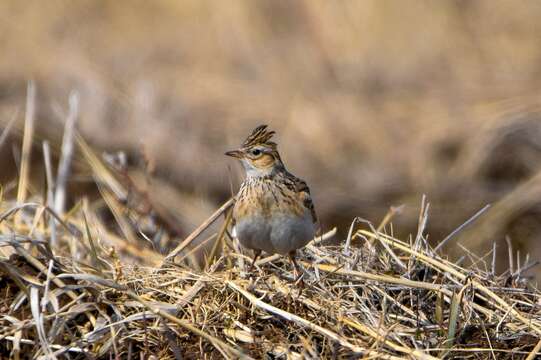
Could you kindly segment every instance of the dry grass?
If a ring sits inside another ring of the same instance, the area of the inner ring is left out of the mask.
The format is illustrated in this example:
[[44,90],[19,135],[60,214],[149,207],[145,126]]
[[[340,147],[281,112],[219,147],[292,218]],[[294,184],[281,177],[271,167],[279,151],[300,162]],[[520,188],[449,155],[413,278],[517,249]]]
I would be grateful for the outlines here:
[[[305,270],[304,289],[293,282],[291,268],[282,258],[262,259],[251,277],[245,272],[249,259],[233,249],[234,243],[227,241],[224,253],[203,272],[190,266],[169,264],[159,267],[126,265],[105,243],[96,226],[77,227],[90,212],[80,209],[70,214],[56,231],[62,246],[54,252],[49,246],[50,222],[43,206],[26,205],[3,216],[2,226],[12,228],[12,236],[5,232],[0,241],[4,255],[0,261],[2,289],[0,331],[0,350],[16,358],[20,356],[85,358],[85,354],[98,357],[154,355],[160,358],[202,357],[215,358],[261,357],[265,354],[295,358],[345,357],[354,355],[381,358],[432,358],[466,356],[473,358],[527,358],[541,335],[541,293],[523,283],[520,268],[512,274],[494,275],[482,260],[477,267],[465,269],[434,253],[421,235],[418,242],[407,243],[394,238],[385,231],[356,230],[350,247],[324,245],[316,240],[302,251],[301,263]],[[84,250],[70,255],[69,243]]]
[[[353,222],[347,239],[338,245],[328,244],[337,231],[333,230],[315,239],[300,253],[300,263],[304,270],[304,286],[294,282],[291,267],[280,255],[259,259],[252,274],[246,273],[250,259],[229,235],[228,202],[168,258],[149,245],[172,234],[161,214],[150,205],[146,212],[127,206],[125,200],[131,190],[124,187],[122,173],[114,172],[99,159],[81,137],[76,137],[78,147],[103,196],[94,200],[82,198],[62,216],[46,205],[53,189],[40,196],[29,189],[26,203],[17,202],[8,188],[0,203],[0,353],[15,358],[163,358],[341,358],[354,357],[395,359],[408,358],[425,359],[467,357],[476,359],[535,358],[541,354],[541,292],[529,285],[525,273],[533,264],[511,262],[509,270],[501,275],[495,272],[492,252],[481,258],[466,251],[473,266],[463,267],[438,253],[427,243],[426,228],[429,205],[423,200],[417,233],[408,242],[395,238],[391,221],[398,210],[393,209],[377,228],[359,218]],[[214,219],[220,219],[223,214],[225,219],[219,230],[197,245],[195,241]],[[202,264],[193,259],[193,251],[206,243],[213,243]],[[114,217],[103,216],[105,207]]]
[[[0,157],[2,185],[0,198],[0,357],[27,358],[170,358],[273,357],[454,358],[537,358],[541,349],[541,294],[528,280],[540,254],[541,137],[540,4],[497,1],[456,2],[320,1],[135,1],[131,7],[119,2],[70,2],[55,0],[44,2],[0,2],[1,51],[0,64]],[[325,228],[338,227],[311,243],[300,255],[306,287],[293,283],[290,265],[277,255],[259,260],[252,277],[247,272],[248,256],[230,236],[230,201],[215,211],[231,192],[230,170],[222,155],[259,122],[267,122],[279,133],[280,148],[289,167],[309,182]],[[136,156],[136,166],[107,166],[94,149],[120,149]],[[430,194],[432,208],[423,200],[420,213],[416,209],[422,193]],[[354,216],[383,220],[378,227]],[[387,212],[391,204],[407,205]]]
[[[176,224],[184,238],[230,195],[229,167],[236,167],[222,155],[263,121],[277,131],[277,140],[287,167],[310,184],[318,214],[326,224],[338,227],[343,236],[352,218],[359,215],[377,223],[392,205],[406,204],[401,216],[395,218],[397,236],[404,238],[416,228],[419,197],[428,193],[431,203],[430,241],[438,242],[478,210],[518,190],[500,206],[494,206],[480,220],[487,221],[477,233],[464,232],[464,242],[480,253],[490,249],[494,240],[503,248],[506,234],[523,255],[541,258],[541,207],[540,198],[541,138],[540,3],[491,0],[430,2],[421,0],[405,5],[400,1],[251,0],[215,1],[134,0],[130,6],[115,1],[0,1],[0,52],[0,122],[8,123],[15,109],[24,107],[26,81],[36,79],[36,134],[50,140],[53,160],[61,142],[61,122],[67,118],[69,94],[75,89],[80,95],[78,129],[89,142],[103,150],[121,149],[136,157],[142,146],[153,162],[160,182],[147,191],[152,201],[178,213]],[[1,180],[11,180],[19,157],[7,141],[0,154]],[[507,259],[503,255],[498,261],[498,269],[503,272]],[[23,130],[21,115],[13,129]],[[177,191],[165,191],[164,182]],[[29,180],[41,184],[38,175]],[[454,253],[454,244],[445,250]],[[72,188],[82,184],[70,182]]]

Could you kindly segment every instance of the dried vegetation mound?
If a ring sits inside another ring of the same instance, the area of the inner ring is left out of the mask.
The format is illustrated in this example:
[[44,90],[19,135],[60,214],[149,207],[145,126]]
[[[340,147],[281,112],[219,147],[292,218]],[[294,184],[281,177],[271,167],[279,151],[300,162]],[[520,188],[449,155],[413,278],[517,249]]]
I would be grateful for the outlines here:
[[[224,231],[219,239],[225,245],[220,256],[208,258],[204,270],[169,261],[150,267],[130,265],[100,239],[98,224],[86,220],[90,209],[80,206],[60,221],[46,206],[30,203],[19,207],[3,200],[0,270],[0,352],[6,356],[42,358],[52,357],[78,359],[89,358],[138,358],[142,354],[147,358],[228,358],[268,356],[272,358],[336,358],[364,356],[375,358],[535,358],[541,346],[541,293],[527,285],[522,276],[526,265],[497,276],[483,259],[475,258],[476,264],[465,268],[442,257],[427,244],[420,228],[418,236],[408,243],[395,238],[382,226],[378,229],[354,224],[345,245],[327,245],[333,230],[312,242],[298,255],[304,274],[301,282],[293,279],[292,266],[279,255],[260,259],[249,274],[250,258],[240,253]],[[54,232],[57,248],[51,249],[50,238]]]

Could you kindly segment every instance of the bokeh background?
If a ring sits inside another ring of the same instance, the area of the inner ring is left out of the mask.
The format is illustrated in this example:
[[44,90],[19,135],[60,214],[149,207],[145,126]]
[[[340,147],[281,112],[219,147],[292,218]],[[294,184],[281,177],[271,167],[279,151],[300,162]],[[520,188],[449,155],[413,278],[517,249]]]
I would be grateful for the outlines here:
[[[507,265],[506,235],[521,256],[541,260],[541,3],[501,1],[286,1],[105,1],[0,1],[0,119],[4,127],[18,108],[17,128],[22,130],[27,82],[34,79],[37,91],[37,134],[59,144],[70,92],[78,91],[81,103],[78,130],[97,150],[127,152],[133,171],[141,171],[141,154],[151,163],[153,181],[149,193],[178,213],[182,230],[188,234],[236,189],[242,178],[239,166],[222,154],[238,144],[257,124],[266,123],[277,132],[277,141],[287,167],[310,184],[323,228],[337,226],[342,237],[355,215],[378,224],[391,206],[406,205],[393,220],[393,233],[403,237],[416,232],[422,193],[430,203],[428,231],[430,241],[438,242],[488,203],[493,206],[446,247],[453,257],[465,254],[460,244],[483,256],[497,243],[500,271]],[[20,137],[15,133],[0,151],[1,177],[4,184],[15,178]],[[82,175],[70,180],[71,194],[90,192]],[[43,183],[43,172],[32,169],[36,184]]]

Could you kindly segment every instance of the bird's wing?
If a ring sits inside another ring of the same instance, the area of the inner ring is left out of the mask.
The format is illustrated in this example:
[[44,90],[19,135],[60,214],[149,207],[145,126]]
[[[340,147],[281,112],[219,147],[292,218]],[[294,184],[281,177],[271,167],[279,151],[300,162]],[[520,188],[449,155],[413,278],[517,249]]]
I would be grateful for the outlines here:
[[310,190],[308,186],[305,181],[299,178],[288,172],[286,174],[286,178],[290,181],[292,185],[292,189],[295,193],[299,195],[302,202],[305,207],[310,210],[312,217],[313,223],[316,223],[318,221],[317,216],[313,202],[310,194]]

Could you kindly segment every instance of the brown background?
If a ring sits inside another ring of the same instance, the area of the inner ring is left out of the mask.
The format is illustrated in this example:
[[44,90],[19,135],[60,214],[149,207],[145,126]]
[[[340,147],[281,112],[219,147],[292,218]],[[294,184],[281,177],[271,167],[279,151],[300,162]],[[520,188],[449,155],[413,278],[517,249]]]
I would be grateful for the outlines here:
[[[60,1],[1,1],[0,6],[0,118],[5,124],[15,108],[23,110],[28,79],[37,81],[37,128],[42,137],[59,140],[69,91],[78,91],[81,99],[80,131],[94,146],[106,150],[125,150],[136,157],[142,148],[156,165],[156,178],[174,186],[172,196],[161,185],[154,194],[178,209],[187,233],[204,218],[239,185],[240,168],[222,153],[238,145],[253,127],[266,122],[276,131],[282,157],[291,171],[309,182],[324,228],[337,225],[343,235],[354,215],[378,223],[391,206],[407,205],[394,222],[394,233],[403,237],[415,232],[422,193],[431,203],[428,230],[430,240],[437,242],[489,202],[494,206],[447,248],[463,253],[456,244],[462,244],[483,255],[495,240],[500,248],[500,271],[507,260],[504,237],[508,234],[523,258],[529,252],[532,258],[541,258],[541,96],[541,2],[484,1],[414,1],[68,1]],[[15,147],[2,147],[3,182],[13,179]]]

